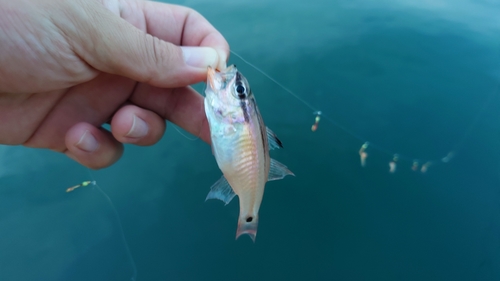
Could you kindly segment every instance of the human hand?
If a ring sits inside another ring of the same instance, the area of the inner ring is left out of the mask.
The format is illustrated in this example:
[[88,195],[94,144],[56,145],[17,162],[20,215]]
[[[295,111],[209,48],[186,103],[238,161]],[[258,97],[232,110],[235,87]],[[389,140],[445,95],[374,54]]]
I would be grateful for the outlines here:
[[[64,153],[85,166],[96,169],[108,166],[119,159],[123,151],[123,143],[150,145],[156,143],[164,133],[166,118],[209,143],[209,132],[203,108],[203,97],[188,86],[206,79],[207,65],[224,69],[229,50],[229,46],[221,34],[197,12],[185,7],[140,0],[15,0],[0,0],[0,143],[50,149]],[[102,129],[101,125],[107,122],[111,123],[111,132]]]

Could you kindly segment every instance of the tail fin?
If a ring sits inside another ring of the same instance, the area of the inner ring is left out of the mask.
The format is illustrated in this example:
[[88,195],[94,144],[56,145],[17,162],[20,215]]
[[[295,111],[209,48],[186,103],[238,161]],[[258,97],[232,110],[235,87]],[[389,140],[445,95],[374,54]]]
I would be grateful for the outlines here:
[[256,234],[257,234],[258,220],[258,216],[251,216],[247,217],[239,217],[238,223],[238,227],[236,235],[236,239],[237,239],[242,235],[246,234],[249,235],[253,242],[255,242]]

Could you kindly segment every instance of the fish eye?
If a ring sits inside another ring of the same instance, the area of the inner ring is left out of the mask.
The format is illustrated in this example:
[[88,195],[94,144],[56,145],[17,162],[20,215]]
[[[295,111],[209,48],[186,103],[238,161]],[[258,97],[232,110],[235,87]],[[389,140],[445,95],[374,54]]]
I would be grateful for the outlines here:
[[245,91],[245,87],[242,85],[240,84],[236,86],[236,91],[238,95],[238,96],[240,99],[244,99],[246,96]]
[[239,84],[236,88],[236,91],[239,93],[237,94],[242,94],[246,91],[245,90],[244,86],[240,85]]
[[253,217],[247,217],[246,222],[250,223],[251,222],[253,221]]

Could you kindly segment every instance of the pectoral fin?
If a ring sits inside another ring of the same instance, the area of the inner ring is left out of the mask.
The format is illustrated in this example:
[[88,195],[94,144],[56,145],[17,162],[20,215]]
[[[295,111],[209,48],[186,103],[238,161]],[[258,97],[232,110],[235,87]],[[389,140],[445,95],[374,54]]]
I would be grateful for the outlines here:
[[234,197],[236,195],[227,181],[223,175],[218,181],[211,186],[210,191],[207,196],[205,201],[209,199],[218,199],[222,201],[227,205]]
[[278,180],[282,179],[286,176],[288,175],[295,176],[285,165],[273,159],[271,159],[270,164],[270,169],[268,177],[268,181]]
[[283,148],[282,142],[280,141],[274,132],[267,127],[266,128],[266,132],[268,140],[270,150]]

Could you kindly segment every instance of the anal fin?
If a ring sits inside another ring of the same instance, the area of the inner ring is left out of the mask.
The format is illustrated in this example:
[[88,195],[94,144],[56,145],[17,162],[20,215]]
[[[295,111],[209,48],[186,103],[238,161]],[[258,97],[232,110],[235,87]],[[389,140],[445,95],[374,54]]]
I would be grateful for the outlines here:
[[236,195],[233,190],[223,175],[218,181],[211,186],[210,191],[207,196],[205,201],[209,199],[218,199],[222,201],[227,205],[234,197]]

